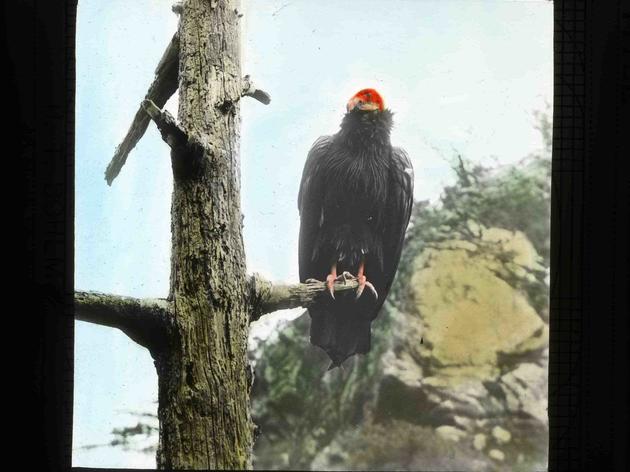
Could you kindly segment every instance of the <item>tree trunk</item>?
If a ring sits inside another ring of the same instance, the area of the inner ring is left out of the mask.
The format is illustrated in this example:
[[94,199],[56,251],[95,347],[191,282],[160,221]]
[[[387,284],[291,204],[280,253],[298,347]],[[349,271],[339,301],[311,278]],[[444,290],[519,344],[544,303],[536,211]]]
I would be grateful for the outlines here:
[[251,469],[252,427],[248,404],[250,386],[246,353],[248,326],[247,285],[245,259],[241,227],[239,157],[239,99],[241,94],[240,43],[237,1],[189,0],[183,4],[179,28],[180,48],[179,81],[179,123],[190,139],[185,152],[173,150],[174,187],[171,212],[172,248],[170,297],[175,321],[169,344],[160,352],[154,352],[159,381],[159,401],[160,435],[157,459],[158,468],[204,468]]

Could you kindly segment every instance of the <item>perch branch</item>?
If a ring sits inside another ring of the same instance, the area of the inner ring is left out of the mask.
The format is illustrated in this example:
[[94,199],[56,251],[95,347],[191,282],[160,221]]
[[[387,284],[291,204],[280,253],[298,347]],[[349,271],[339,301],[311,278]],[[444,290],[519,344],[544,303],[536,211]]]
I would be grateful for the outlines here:
[[[158,108],[162,108],[178,88],[179,48],[179,37],[177,33],[173,36],[156,69],[155,77],[144,99],[153,101]],[[105,172],[105,177],[109,186],[112,183],[124,165],[129,154],[145,133],[149,123],[149,117],[141,106],[137,112],[127,133],[121,144],[117,147],[114,155]]]
[[[290,285],[280,284],[274,284],[264,279],[258,274],[254,274],[250,279],[250,299],[252,306],[252,316],[250,321],[255,321],[264,315],[278,310],[302,307],[308,307],[317,298],[322,295],[328,296],[325,282],[318,282],[303,284],[294,284]],[[357,289],[358,285],[357,280],[349,280],[346,282],[336,282],[334,285],[334,292]]]
[[75,319],[120,329],[135,342],[151,350],[165,346],[167,331],[172,321],[171,304],[165,299],[140,299],[96,292],[88,292],[76,291],[74,299]]

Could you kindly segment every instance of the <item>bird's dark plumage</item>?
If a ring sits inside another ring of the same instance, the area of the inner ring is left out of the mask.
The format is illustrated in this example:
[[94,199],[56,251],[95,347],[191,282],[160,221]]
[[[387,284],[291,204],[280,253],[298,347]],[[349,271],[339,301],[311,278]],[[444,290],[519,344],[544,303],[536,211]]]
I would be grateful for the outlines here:
[[339,132],[334,135],[321,137],[314,144],[308,155],[302,177],[298,200],[301,221],[299,243],[299,266],[301,283],[310,278],[324,280],[336,262],[338,274],[346,271],[356,275],[360,262],[364,263],[366,276],[378,293],[378,299],[366,290],[357,301],[353,291],[338,293],[335,298],[323,296],[309,309],[311,320],[311,342],[325,350],[336,367],[353,354],[370,352],[370,323],[377,315],[390,289],[398,264],[413,202],[413,174],[410,160],[404,151],[391,145],[390,136],[392,113],[381,106],[381,109],[350,109],[343,119]]

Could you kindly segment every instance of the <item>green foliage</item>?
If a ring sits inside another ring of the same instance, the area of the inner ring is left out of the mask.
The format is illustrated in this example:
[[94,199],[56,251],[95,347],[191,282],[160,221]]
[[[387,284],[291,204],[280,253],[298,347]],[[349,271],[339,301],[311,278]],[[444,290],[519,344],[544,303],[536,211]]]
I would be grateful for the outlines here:
[[468,170],[462,160],[456,169],[457,175],[457,185],[445,188],[442,198],[443,208],[459,216],[474,220],[487,227],[498,227],[514,231],[519,230],[526,234],[547,265],[549,259],[550,179],[550,161],[540,156],[532,155],[513,166],[495,171],[479,166],[475,166]]
[[[325,353],[318,348],[310,345],[309,338],[310,320],[308,314],[304,314],[279,333],[277,341],[264,344],[263,356],[256,367],[254,388],[252,394],[252,417],[260,429],[260,436],[256,442],[254,452],[256,468],[293,469],[307,469],[317,453],[330,442],[338,431],[352,425],[359,425],[363,420],[363,406],[374,393],[373,388],[378,358],[385,348],[380,340],[375,340],[369,356],[372,361],[365,362],[363,357],[352,366],[326,371],[330,362]],[[381,325],[383,329],[389,329],[385,320]]]

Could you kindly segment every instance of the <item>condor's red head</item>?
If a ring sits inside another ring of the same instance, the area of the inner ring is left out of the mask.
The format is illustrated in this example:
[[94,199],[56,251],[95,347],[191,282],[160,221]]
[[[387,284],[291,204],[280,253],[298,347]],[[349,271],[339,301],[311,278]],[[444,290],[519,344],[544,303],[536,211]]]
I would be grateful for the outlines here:
[[374,89],[370,88],[366,88],[359,91],[347,102],[347,111],[349,112],[356,108],[362,111],[376,111],[374,110],[383,111],[384,109],[384,101],[378,92]]

